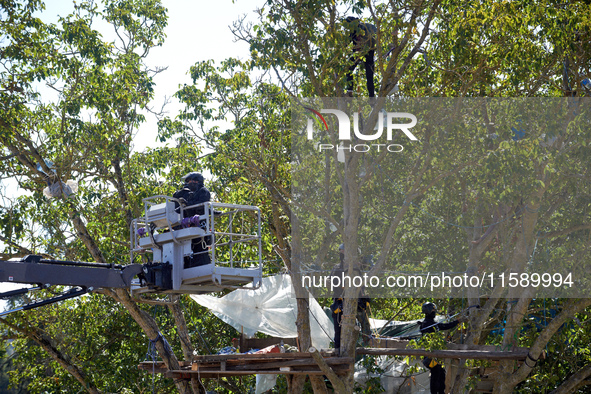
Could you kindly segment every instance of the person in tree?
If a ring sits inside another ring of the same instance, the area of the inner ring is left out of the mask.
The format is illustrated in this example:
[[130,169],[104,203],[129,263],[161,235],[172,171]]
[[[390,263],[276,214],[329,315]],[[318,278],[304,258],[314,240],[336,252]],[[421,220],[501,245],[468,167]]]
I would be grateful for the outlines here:
[[375,63],[374,58],[376,43],[375,36],[378,30],[374,25],[360,21],[359,18],[350,16],[345,19],[345,24],[350,32],[350,36],[353,46],[353,54],[349,60],[350,64],[346,74],[347,88],[347,96],[352,97],[353,87],[353,73],[359,63],[363,63],[365,68],[366,80],[367,88],[369,97],[375,97],[374,75],[375,69]]
[[[341,331],[341,322],[343,311],[343,306],[344,286],[340,286],[335,288],[333,292],[333,303],[331,306],[333,321],[333,325],[335,333],[334,341],[335,349],[340,349]],[[362,288],[358,300],[357,312],[356,316],[361,328],[363,335],[363,343],[366,344],[371,334],[371,330],[368,317],[367,316],[367,309],[371,300],[365,296]],[[341,278],[348,275],[345,269],[344,262],[344,244],[339,245],[339,264],[336,265],[331,272],[331,277],[334,276]],[[354,268],[354,275],[360,275],[360,268]]]
[[[420,330],[422,335],[439,331],[454,329],[463,319],[456,320],[448,323],[436,322],[435,319],[437,313],[437,309],[436,305],[430,302],[428,302],[422,305],[422,311],[425,315],[425,319],[420,323]],[[431,394],[445,394],[445,382],[446,372],[442,365],[435,360],[429,357],[425,357],[422,362],[425,367],[430,370],[430,390]]]
[[[189,208],[183,210],[184,217],[191,217],[205,214],[205,209],[203,206],[193,207],[193,206],[210,201],[211,196],[209,191],[204,185],[204,177],[199,172],[191,172],[184,176],[184,184],[182,188],[173,194],[173,198],[179,199],[180,204]],[[192,240],[192,248],[193,256],[185,258],[184,268],[187,268],[209,264],[211,261],[208,251],[208,247],[210,242],[209,237],[196,238]]]

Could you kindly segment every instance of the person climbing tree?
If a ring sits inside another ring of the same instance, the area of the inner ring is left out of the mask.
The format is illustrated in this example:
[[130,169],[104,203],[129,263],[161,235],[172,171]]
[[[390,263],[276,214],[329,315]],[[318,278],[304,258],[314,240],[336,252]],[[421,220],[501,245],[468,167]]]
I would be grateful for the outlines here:
[[375,69],[374,56],[376,43],[375,36],[377,29],[374,25],[360,21],[357,17],[350,16],[345,19],[345,24],[350,32],[350,36],[353,46],[353,54],[349,60],[350,64],[348,68],[346,79],[347,83],[347,96],[352,97],[353,87],[353,73],[359,63],[363,62],[365,69],[367,89],[369,97],[375,97],[374,75]]

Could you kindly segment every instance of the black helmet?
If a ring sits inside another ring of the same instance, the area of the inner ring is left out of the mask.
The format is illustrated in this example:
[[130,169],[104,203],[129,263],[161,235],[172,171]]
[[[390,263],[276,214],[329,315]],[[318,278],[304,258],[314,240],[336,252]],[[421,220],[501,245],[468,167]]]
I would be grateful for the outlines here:
[[349,32],[351,36],[356,36],[359,34],[359,30],[361,25],[361,21],[356,17],[350,16],[346,18],[345,18],[343,22],[344,22],[344,26]]
[[348,17],[344,19],[345,22],[350,24],[354,22],[358,22],[360,18],[352,16],[348,16]]
[[204,182],[204,178],[201,173],[195,172],[190,172],[182,178],[185,183],[187,183],[191,180],[196,180],[199,181],[197,182],[202,184]]
[[435,304],[431,302],[427,302],[422,305],[422,312],[426,315],[432,315],[437,313],[437,308]]

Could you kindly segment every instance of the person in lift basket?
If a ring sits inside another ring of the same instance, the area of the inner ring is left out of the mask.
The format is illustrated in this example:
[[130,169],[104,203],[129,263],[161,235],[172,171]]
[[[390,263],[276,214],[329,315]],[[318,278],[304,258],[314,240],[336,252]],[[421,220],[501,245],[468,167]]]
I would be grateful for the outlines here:
[[[204,185],[204,178],[201,173],[195,172],[191,172],[184,176],[184,184],[182,188],[173,194],[173,198],[178,199],[182,205],[188,207],[210,201],[211,196],[209,191]],[[211,243],[210,237],[197,238],[192,240],[192,249],[193,255],[189,257],[185,257],[184,268],[188,268],[197,266],[206,265],[211,263],[211,259],[208,252],[208,248]],[[185,217],[192,217],[196,215],[205,215],[205,208],[201,206],[182,210]],[[177,207],[177,212],[181,210]]]

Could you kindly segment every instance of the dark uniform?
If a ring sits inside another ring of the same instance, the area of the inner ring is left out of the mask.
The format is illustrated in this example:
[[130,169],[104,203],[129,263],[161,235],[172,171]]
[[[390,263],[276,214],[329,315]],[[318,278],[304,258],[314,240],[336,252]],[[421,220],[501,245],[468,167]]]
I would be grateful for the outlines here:
[[[437,331],[448,330],[455,328],[459,324],[458,320],[448,323],[435,322],[435,318],[437,310],[436,306],[432,303],[425,303],[422,308],[423,314],[424,312],[426,316],[420,325],[420,330],[422,334],[432,333]],[[423,360],[423,365],[430,370],[431,375],[430,380],[430,388],[431,394],[445,394],[445,385],[446,371],[437,361],[426,356]]]
[[[341,329],[341,321],[344,307],[343,303],[344,287],[340,287],[336,287],[333,292],[333,303],[331,307],[333,321],[334,333],[335,331],[334,341],[335,349],[340,349]],[[336,265],[331,272],[331,277],[335,276],[340,278],[345,273],[344,266],[344,255],[341,248],[339,248],[340,254],[339,256],[340,260],[339,264]]]
[[[183,205],[187,206],[191,206],[210,201],[210,191],[203,185],[204,179],[200,173],[194,172],[185,175],[185,183],[182,189],[174,193],[173,197],[180,200]],[[193,255],[189,258],[185,258],[184,268],[187,268],[209,264],[211,261],[208,251],[208,247],[211,242],[210,237],[205,238],[192,239],[192,249]],[[197,215],[203,215],[205,212],[204,206],[186,209],[183,212],[185,217],[191,217]]]
[[374,75],[375,69],[374,57],[376,44],[375,37],[377,30],[374,25],[362,22],[358,18],[350,16],[345,19],[351,32],[350,35],[353,45],[354,54],[349,58],[350,64],[346,77],[348,94],[352,95],[353,85],[353,73],[358,64],[363,62],[365,69],[367,88],[369,97],[375,97]]

